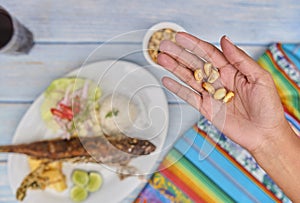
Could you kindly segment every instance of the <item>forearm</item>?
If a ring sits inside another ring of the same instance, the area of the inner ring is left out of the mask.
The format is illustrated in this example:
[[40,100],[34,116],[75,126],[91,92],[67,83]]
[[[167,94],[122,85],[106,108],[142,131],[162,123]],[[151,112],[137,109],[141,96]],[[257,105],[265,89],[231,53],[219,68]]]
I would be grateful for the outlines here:
[[270,176],[275,182],[285,193],[293,202],[300,202],[300,140],[289,126],[287,127],[272,138],[263,143],[261,147],[253,153],[254,157],[260,165]]

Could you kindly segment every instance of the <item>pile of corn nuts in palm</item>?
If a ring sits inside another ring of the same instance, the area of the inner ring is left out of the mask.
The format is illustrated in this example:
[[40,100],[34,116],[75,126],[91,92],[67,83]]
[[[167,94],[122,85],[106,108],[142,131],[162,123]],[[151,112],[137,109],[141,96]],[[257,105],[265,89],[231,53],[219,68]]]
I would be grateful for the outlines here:
[[194,73],[195,80],[199,83],[202,83],[202,87],[211,95],[212,95],[215,100],[219,100],[223,102],[224,103],[230,102],[233,98],[235,93],[231,91],[227,91],[226,88],[222,87],[217,88],[217,90],[214,86],[214,83],[217,81],[220,76],[219,70],[213,66],[213,64],[209,62],[206,62],[203,67],[203,71],[201,68],[195,70]]

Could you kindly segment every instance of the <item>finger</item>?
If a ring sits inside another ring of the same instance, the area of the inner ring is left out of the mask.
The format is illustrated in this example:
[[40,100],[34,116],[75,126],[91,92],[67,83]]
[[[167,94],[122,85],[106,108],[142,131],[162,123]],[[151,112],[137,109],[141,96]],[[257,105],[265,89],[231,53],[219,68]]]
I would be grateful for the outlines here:
[[199,57],[211,63],[220,70],[221,80],[222,84],[227,88],[233,90],[234,86],[234,78],[237,71],[227,60],[221,51],[218,49],[213,45],[209,43],[199,39],[187,33],[179,32],[176,35],[176,43],[184,48],[189,50]]
[[164,40],[166,41],[162,41],[160,45],[160,51],[166,53],[171,56],[175,59],[180,63],[187,67],[193,71],[202,67],[203,67],[204,61],[199,58],[193,54],[187,51],[183,48],[168,40]]
[[172,58],[166,54],[160,53],[162,54],[159,54],[157,59],[158,63],[159,64],[169,71],[175,75],[181,80],[190,86],[197,91],[202,93],[204,91],[200,83],[199,83],[195,80],[194,75],[192,71],[186,68],[181,65],[176,61]]
[[191,105],[199,111],[201,112],[201,114],[207,118],[210,118],[210,116],[207,110],[203,104],[203,99],[206,99],[210,96],[204,95],[202,97],[198,94],[189,88],[182,85],[168,77],[164,77],[162,80],[163,85],[172,92]]
[[176,35],[176,43],[186,49],[189,50],[195,54],[199,57],[204,59],[205,61],[213,63],[215,67],[221,68],[227,65],[229,63],[228,62],[220,50],[213,45],[209,43],[199,39],[196,37],[187,33],[182,32],[178,32]]
[[265,73],[265,71],[249,56],[243,51],[236,46],[225,36],[223,36],[221,40],[221,45],[223,52],[224,55],[229,62],[244,75],[246,76],[248,81],[253,82],[257,81],[257,79],[261,77],[261,75]]

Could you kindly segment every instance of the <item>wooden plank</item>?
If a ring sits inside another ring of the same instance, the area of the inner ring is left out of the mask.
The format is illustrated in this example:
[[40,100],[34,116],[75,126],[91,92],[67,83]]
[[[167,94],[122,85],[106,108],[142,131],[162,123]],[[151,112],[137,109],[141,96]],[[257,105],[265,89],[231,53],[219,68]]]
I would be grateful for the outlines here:
[[11,143],[12,139],[12,137],[17,126],[22,117],[30,105],[31,104],[23,104],[19,103],[21,104],[0,104],[0,124],[1,122],[0,129],[0,144],[2,145]]
[[[153,1],[141,1],[137,0],[127,1],[116,1],[102,0],[98,1],[90,0],[47,0],[41,1],[29,0],[25,1],[19,0],[9,1],[1,0],[0,4],[4,6],[22,22],[33,31],[36,41],[57,42],[86,42],[105,41],[115,36],[136,30],[147,29],[154,24],[163,21],[172,21],[181,25],[188,31],[200,36],[209,41],[217,42],[221,35],[227,34],[236,42],[249,44],[256,43],[260,43],[264,44],[275,41],[292,42],[299,42],[300,28],[298,21],[300,17],[300,5],[298,0],[279,1],[261,0],[263,1],[243,0],[227,1],[217,0],[213,1],[207,0],[198,1],[194,0],[187,2],[183,0],[173,1],[165,1],[157,3],[153,3]],[[140,42],[143,35],[138,35],[127,39],[130,41]]]
[[8,178],[7,173],[7,164],[2,162],[0,162],[0,202],[10,203],[15,202],[17,202],[12,192],[10,187]]
[[[132,44],[125,43],[121,44],[107,44],[103,45],[95,44],[40,44],[35,46],[35,47],[29,55],[15,56],[0,55],[0,102],[18,101],[21,102],[31,102],[40,94],[44,91],[51,82],[53,80],[64,75],[69,72],[79,67],[84,63],[91,63],[97,61],[111,59],[120,59],[130,61],[139,64],[156,76],[159,81],[165,75],[171,76],[168,72],[162,69],[156,68],[149,66],[143,56],[142,51],[141,44]],[[256,59],[257,59],[266,48],[265,46],[240,46]],[[167,90],[168,102],[178,102],[177,98],[173,96]]]
[[[1,122],[0,129],[0,145],[10,144],[12,141],[13,135],[17,126],[23,115],[26,111],[30,104],[0,104],[0,124]],[[0,153],[0,162],[7,159],[7,154]]]

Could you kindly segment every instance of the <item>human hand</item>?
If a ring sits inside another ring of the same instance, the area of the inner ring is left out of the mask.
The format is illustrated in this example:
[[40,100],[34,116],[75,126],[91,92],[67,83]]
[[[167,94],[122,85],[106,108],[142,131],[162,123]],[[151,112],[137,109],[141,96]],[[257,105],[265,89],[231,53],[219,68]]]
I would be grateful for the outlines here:
[[[163,41],[160,46],[161,53],[158,57],[158,63],[174,74],[192,88],[186,87],[167,77],[163,78],[163,84],[171,91],[189,103],[197,109],[218,128],[227,136],[250,151],[254,151],[271,138],[286,131],[289,125],[285,118],[283,108],[271,75],[263,69],[252,59],[244,52],[232,43],[227,37],[223,36],[220,42],[222,50],[221,51],[211,44],[186,33],[178,33],[176,36],[176,45],[170,41]],[[214,100],[201,86],[194,78],[193,71],[203,66],[204,60],[211,63],[220,70],[220,82],[225,88],[234,92],[236,97],[229,103],[224,103]]]

